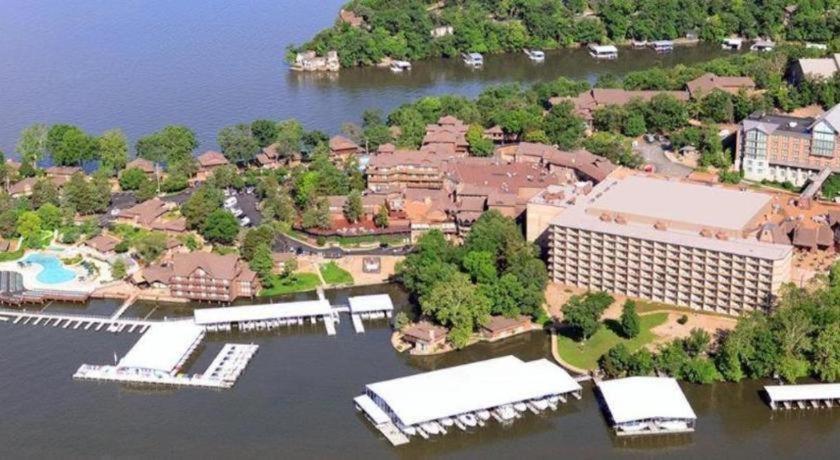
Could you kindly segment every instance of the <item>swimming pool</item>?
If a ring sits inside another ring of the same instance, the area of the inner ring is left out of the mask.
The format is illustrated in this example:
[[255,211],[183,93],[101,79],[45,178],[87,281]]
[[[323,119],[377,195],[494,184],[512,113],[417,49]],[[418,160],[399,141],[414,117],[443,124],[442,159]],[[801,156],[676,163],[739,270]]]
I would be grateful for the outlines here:
[[35,253],[28,256],[23,261],[40,265],[43,269],[36,276],[37,281],[46,284],[60,284],[74,279],[76,275],[73,271],[66,268],[59,258],[51,255],[39,253]]

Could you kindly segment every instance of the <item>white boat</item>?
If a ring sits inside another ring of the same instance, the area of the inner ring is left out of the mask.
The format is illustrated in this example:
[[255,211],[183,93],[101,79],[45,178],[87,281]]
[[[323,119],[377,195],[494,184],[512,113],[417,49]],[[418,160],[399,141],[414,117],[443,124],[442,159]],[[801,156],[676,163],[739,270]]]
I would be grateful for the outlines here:
[[466,431],[467,429],[466,425],[464,425],[459,419],[458,421],[457,417],[453,419],[453,421],[455,425],[456,426],[462,430]]
[[618,58],[618,51],[616,47],[612,45],[608,45],[588,44],[589,55],[597,59],[606,59],[613,60]]
[[629,423],[618,426],[622,431],[627,432],[638,432],[648,428],[648,424],[644,422],[638,422],[634,423]]
[[511,421],[517,417],[517,413],[511,405],[505,405],[497,408],[492,412],[500,422],[507,422]]
[[656,41],[650,42],[650,47],[658,53],[665,53],[673,51],[674,47],[673,41],[667,40],[660,40]]
[[407,61],[401,60],[393,60],[390,65],[390,70],[394,72],[402,72],[405,70],[411,70],[411,63]]
[[407,435],[412,436],[418,434],[418,432],[416,428],[411,426],[404,426],[400,429]]
[[445,427],[449,427],[453,426],[454,422],[452,418],[447,418],[449,417],[438,420],[440,421],[438,422]]
[[755,51],[768,52],[773,50],[775,46],[774,42],[767,40],[762,40],[758,39],[752,44],[750,48],[751,51]]
[[435,422],[427,422],[421,424],[420,427],[422,430],[431,435],[435,435],[439,433],[440,432],[439,427]]
[[726,50],[735,51],[740,49],[743,43],[743,39],[739,38],[726,38],[722,43],[721,47]]
[[481,410],[476,413],[477,416],[479,420],[488,421],[491,417],[491,415],[489,411],[485,410]]
[[533,402],[534,401],[530,401],[526,403],[527,407],[531,412],[535,414],[539,414],[540,412],[540,408],[539,410]]
[[462,423],[468,427],[474,427],[477,425],[477,421],[476,417],[472,414],[467,413],[469,414],[462,414],[457,417]]
[[482,66],[484,62],[483,57],[480,53],[476,53],[466,53],[462,54],[462,58],[465,64],[475,67]]
[[556,401],[552,401],[550,398],[547,402],[548,406],[553,410],[551,411],[555,411],[558,409],[558,405]]
[[672,431],[683,431],[688,429],[687,423],[683,421],[661,421],[656,423],[657,427],[665,430]]
[[525,54],[533,61],[539,62],[543,62],[545,59],[545,54],[544,52],[540,50],[536,50],[524,49]]
[[538,409],[541,410],[546,410],[548,407],[548,401],[544,399],[535,399],[530,402]]
[[419,435],[425,439],[429,439],[429,434],[424,431],[421,427],[416,427],[416,431]]
[[527,405],[523,402],[516,402],[513,407],[519,412],[525,412],[527,409]]

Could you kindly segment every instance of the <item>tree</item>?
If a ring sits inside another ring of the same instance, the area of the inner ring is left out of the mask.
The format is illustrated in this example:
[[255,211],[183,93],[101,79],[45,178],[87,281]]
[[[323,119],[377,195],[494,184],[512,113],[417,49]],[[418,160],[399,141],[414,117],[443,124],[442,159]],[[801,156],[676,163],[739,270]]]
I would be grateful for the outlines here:
[[638,314],[636,311],[636,305],[635,301],[627,299],[624,303],[621,316],[619,320],[619,323],[622,334],[627,338],[634,338],[640,333],[640,319]]
[[128,191],[133,190],[138,190],[144,182],[149,180],[144,171],[135,167],[124,170],[119,178],[119,183],[121,188]]
[[250,128],[252,135],[260,147],[266,147],[274,143],[277,139],[279,131],[277,123],[272,120],[260,119],[252,122]]
[[715,367],[714,363],[708,359],[699,357],[693,357],[684,362],[680,371],[680,377],[690,382],[700,384],[709,384],[722,379],[721,375]]
[[35,248],[40,247],[42,231],[42,223],[41,219],[37,213],[33,211],[26,211],[21,213],[17,221],[17,231],[23,239],[23,246],[30,248]]
[[497,275],[496,258],[495,254],[489,251],[471,251],[466,254],[462,261],[462,266],[471,277],[473,282],[485,284],[494,283],[497,279]]
[[343,208],[343,213],[347,221],[351,223],[354,223],[360,220],[364,212],[362,200],[360,192],[354,190],[348,196]]
[[379,228],[387,228],[389,225],[389,212],[388,208],[387,203],[382,204],[374,217],[374,224]]
[[96,139],[87,134],[79,128],[71,125],[60,124],[51,126],[47,134],[47,141],[46,145],[54,163],[60,165],[77,165],[82,163],[83,161],[93,159],[96,154],[97,143]]
[[394,328],[399,331],[406,327],[410,322],[408,315],[405,311],[400,311],[395,315],[394,320]]
[[578,146],[585,132],[585,125],[582,119],[573,114],[573,106],[571,102],[566,101],[552,107],[546,116],[543,123],[543,128],[550,141],[556,144],[562,149],[569,150]]
[[647,105],[646,123],[650,129],[662,132],[670,132],[687,125],[688,121],[688,111],[686,105],[671,95],[666,93],[661,93],[654,96]]
[[493,152],[493,142],[485,137],[483,128],[479,125],[471,125],[468,129],[466,135],[466,139],[469,145],[470,152],[473,156],[484,157],[490,156]]
[[514,318],[522,314],[533,314],[533,312],[527,304],[522,299],[526,297],[526,289],[515,275],[508,273],[503,275],[494,283],[478,285],[482,292],[487,297],[491,304],[491,312],[495,315],[502,315],[510,318]]
[[290,259],[283,263],[283,270],[280,276],[285,279],[291,277],[298,268],[298,264],[297,259]]
[[16,147],[17,152],[21,155],[22,163],[29,165],[29,169],[33,171],[39,161],[43,159],[47,154],[47,141],[48,127],[43,124],[35,124],[26,128],[22,131]]
[[332,222],[329,209],[329,205],[326,199],[322,197],[317,199],[315,205],[308,208],[303,212],[301,219],[301,224],[304,229],[318,228],[323,229],[328,229],[332,226]]
[[835,322],[819,332],[814,343],[814,370],[816,374],[822,381],[829,382],[835,382],[840,380],[840,323]]
[[700,101],[700,113],[703,118],[711,120],[718,123],[728,123],[733,121],[734,117],[734,106],[731,94],[716,89],[704,97]]
[[595,333],[600,327],[600,318],[603,313],[615,299],[605,292],[596,292],[580,295],[572,296],[563,307],[564,320],[571,326],[577,330],[582,340],[585,341]]
[[628,364],[628,373],[633,375],[642,376],[650,375],[655,371],[655,366],[653,354],[645,348],[641,348],[633,354],[629,363]]
[[208,240],[216,243],[229,244],[233,242],[238,234],[239,230],[239,223],[235,216],[229,211],[225,209],[216,209],[208,215],[202,229],[202,235]]
[[239,170],[233,165],[223,165],[214,169],[213,172],[208,181],[213,186],[220,189],[232,188],[239,189],[244,188],[245,182]]
[[165,193],[171,193],[185,190],[189,185],[189,180],[187,176],[180,172],[171,172],[160,184],[160,190]]
[[150,263],[156,260],[163,254],[166,249],[167,240],[166,235],[160,232],[152,232],[139,236],[134,244],[135,249],[142,259],[148,263]]
[[120,257],[115,260],[111,265],[111,274],[112,278],[116,280],[120,280],[125,278],[127,274],[127,269],[126,264],[124,259]]
[[623,343],[619,343],[611,348],[603,355],[599,359],[599,365],[608,378],[617,378],[622,377],[627,373],[630,368],[630,364],[633,359],[632,355]]
[[692,328],[688,336],[683,341],[683,345],[689,356],[696,357],[708,351],[711,339],[709,335],[705,330],[698,328]]
[[158,193],[158,189],[156,181],[144,177],[144,180],[140,184],[135,194],[136,199],[139,201],[145,201],[154,198]]
[[254,256],[258,247],[261,245],[265,245],[270,247],[274,240],[275,234],[270,226],[264,224],[254,228],[250,229],[245,233],[240,246],[240,253],[243,259],[250,261]]
[[199,229],[203,227],[208,215],[215,210],[222,208],[223,200],[223,193],[218,189],[207,185],[203,185],[196,190],[184,203],[181,207],[181,213],[185,218],[190,229]]
[[138,156],[157,163],[165,162],[170,163],[192,157],[192,153],[199,145],[194,132],[185,126],[181,125],[170,125],[165,127],[161,130],[138,140],[136,144],[136,149]]
[[47,203],[51,203],[57,205],[60,203],[60,196],[59,191],[53,182],[49,178],[41,177],[33,184],[32,193],[29,198],[30,204],[33,208],[38,208]]
[[124,168],[128,160],[128,149],[126,135],[120,130],[117,129],[104,132],[97,140],[97,155],[100,160],[100,168],[113,174],[115,174]]
[[480,293],[465,274],[456,273],[449,279],[436,283],[426,296],[421,297],[420,302],[422,312],[434,318],[443,325],[450,327],[449,339],[456,348],[463,348],[469,341],[474,330],[488,319],[490,310],[490,304],[486,297]]
[[225,157],[231,162],[239,164],[246,163],[252,161],[260,150],[260,143],[254,136],[249,125],[245,124],[238,124],[223,128],[218,132],[217,141],[220,146]]
[[252,257],[249,262],[249,266],[262,280],[266,280],[271,274],[274,268],[274,259],[273,261],[271,250],[267,243],[261,243],[256,248]]
[[51,231],[58,229],[61,225],[63,219],[62,212],[55,204],[47,202],[38,208],[37,213],[41,221],[41,225],[43,229]]

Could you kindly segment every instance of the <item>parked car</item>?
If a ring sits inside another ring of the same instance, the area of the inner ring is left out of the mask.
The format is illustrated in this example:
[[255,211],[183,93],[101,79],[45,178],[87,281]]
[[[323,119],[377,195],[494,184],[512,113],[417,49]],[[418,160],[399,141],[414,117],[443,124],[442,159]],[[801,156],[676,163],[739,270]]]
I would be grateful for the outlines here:
[[240,224],[241,226],[246,227],[250,226],[251,222],[249,218],[247,217],[245,217],[241,219]]
[[239,208],[235,208],[231,210],[232,214],[236,217],[238,217],[242,216],[244,212],[240,209]]

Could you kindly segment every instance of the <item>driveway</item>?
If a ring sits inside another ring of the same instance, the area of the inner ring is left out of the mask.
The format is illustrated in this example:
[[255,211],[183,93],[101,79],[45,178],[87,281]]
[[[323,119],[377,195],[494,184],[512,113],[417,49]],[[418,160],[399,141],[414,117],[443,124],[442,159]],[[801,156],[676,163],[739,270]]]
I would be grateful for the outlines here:
[[635,149],[643,158],[645,163],[653,165],[656,173],[671,177],[679,178],[683,178],[689,175],[694,169],[678,163],[674,163],[665,156],[663,148],[660,143],[647,143],[643,139]]

